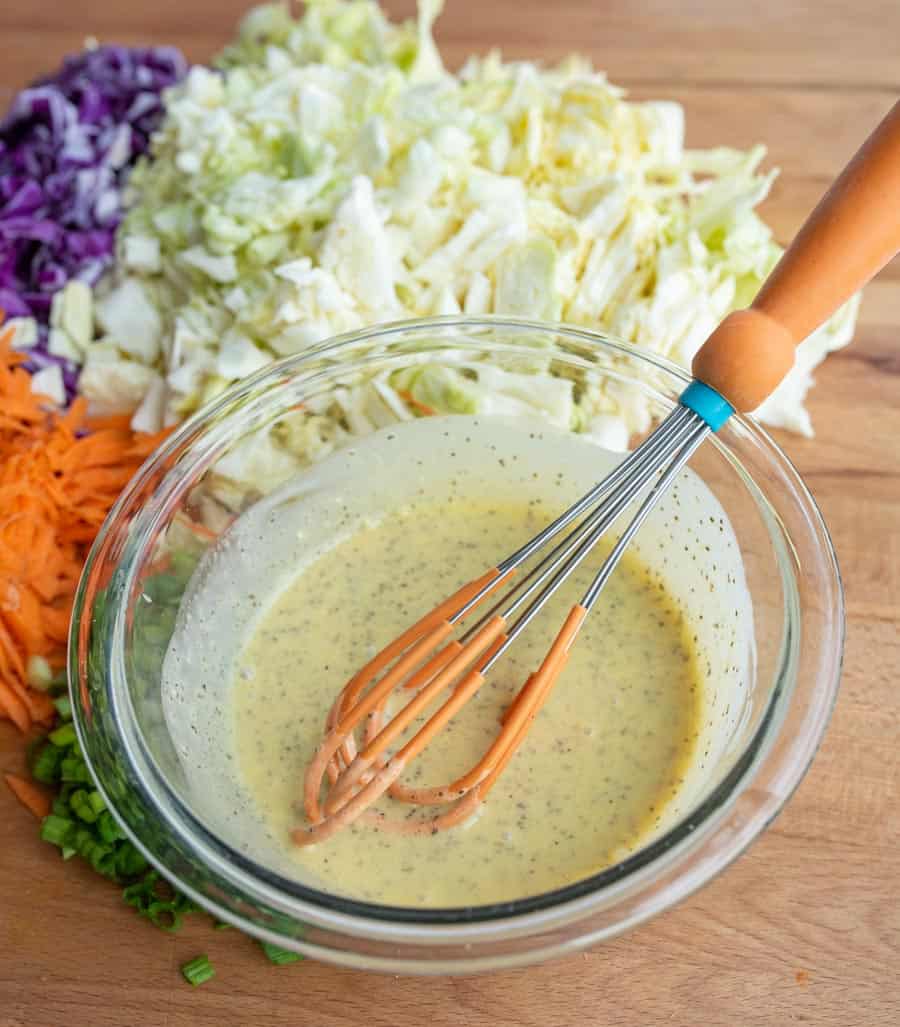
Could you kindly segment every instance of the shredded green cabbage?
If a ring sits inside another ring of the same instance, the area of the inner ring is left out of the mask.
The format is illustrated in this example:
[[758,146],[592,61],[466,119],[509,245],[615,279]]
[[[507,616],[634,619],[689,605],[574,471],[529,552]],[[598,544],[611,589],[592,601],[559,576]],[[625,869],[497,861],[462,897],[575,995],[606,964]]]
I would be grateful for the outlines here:
[[[297,353],[332,335],[386,320],[457,312],[508,314],[598,328],[687,365],[700,343],[727,312],[750,301],[781,252],[755,211],[776,174],[760,172],[764,149],[687,151],[682,107],[672,102],[632,103],[585,60],[571,58],[550,69],[493,55],[471,59],[457,75],[444,70],[430,31],[440,5],[436,0],[421,3],[418,21],[394,25],[369,0],[313,0],[298,21],[279,3],[253,9],[213,70],[197,67],[167,97],[167,114],[147,160],[131,176],[128,214],[119,234],[117,272],[99,288],[95,307],[105,335],[87,349],[82,388],[97,409],[137,409],[141,428],[180,420],[233,381],[278,357]],[[340,411],[323,411],[283,430],[269,445],[306,453],[335,444],[341,431],[371,430],[387,419],[416,414],[403,394],[439,411],[528,411],[619,445],[648,422],[648,409],[600,383],[582,390],[539,364],[530,377],[483,368],[471,378],[452,368],[419,367],[400,382],[387,377],[361,390],[349,386]],[[855,299],[802,345],[799,366],[759,413],[770,423],[811,432],[803,400],[814,364],[852,337]]]

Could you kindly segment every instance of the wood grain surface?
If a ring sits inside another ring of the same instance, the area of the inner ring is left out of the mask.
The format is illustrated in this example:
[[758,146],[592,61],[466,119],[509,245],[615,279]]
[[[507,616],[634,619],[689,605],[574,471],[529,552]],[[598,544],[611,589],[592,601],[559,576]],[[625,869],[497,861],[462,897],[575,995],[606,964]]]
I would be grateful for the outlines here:
[[[833,535],[844,575],[849,616],[844,682],[834,718],[815,764],[784,813],[742,859],[692,899],[622,939],[555,964],[477,977],[423,980],[376,976],[309,963],[285,968],[269,967],[253,942],[233,932],[215,933],[199,920],[172,937],[137,922],[112,888],[39,841],[31,817],[0,789],[0,1027],[229,1027],[233,1025],[310,1025],[550,1027],[578,1023],[632,1027],[651,1025],[893,1025],[900,1022],[900,420],[900,269],[895,261],[866,292],[857,339],[820,369],[811,403],[817,438],[778,437],[816,494]],[[768,143],[771,162],[783,169],[765,211],[781,239],[789,238],[826,184],[900,92],[900,6],[896,0],[754,0],[553,0],[451,0],[437,35],[451,64],[473,50],[500,47],[510,56],[557,57],[575,48],[586,53],[637,97],[673,97],[686,104],[691,145]],[[0,101],[92,35],[104,41],[175,43],[194,60],[206,59],[227,39],[244,5],[239,0],[2,0]],[[219,974],[197,991],[182,983],[177,966],[203,950],[210,953]],[[15,769],[21,760],[19,738],[0,724],[0,769]],[[408,13],[407,2],[387,6]]]

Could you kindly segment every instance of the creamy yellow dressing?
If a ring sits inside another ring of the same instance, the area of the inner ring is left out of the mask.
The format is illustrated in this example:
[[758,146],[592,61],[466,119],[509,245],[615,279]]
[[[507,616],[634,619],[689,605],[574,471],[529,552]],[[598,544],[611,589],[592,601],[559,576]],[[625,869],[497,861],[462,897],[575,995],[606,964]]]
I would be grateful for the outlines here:
[[[473,822],[436,835],[409,837],[356,825],[313,847],[293,847],[290,830],[304,821],[300,804],[304,769],[322,734],[325,714],[345,681],[381,647],[439,601],[530,537],[555,514],[536,500],[525,503],[456,493],[439,502],[425,499],[410,504],[378,524],[357,530],[302,571],[265,611],[240,653],[233,689],[233,721],[239,772],[268,825],[310,879],[331,891],[372,901],[411,906],[462,906],[514,899],[570,884],[621,858],[652,831],[680,784],[693,756],[701,712],[700,680],[690,634],[679,609],[658,579],[629,553],[616,571],[584,626],[554,693]],[[495,735],[499,715],[541,659],[570,606],[579,599],[602,554],[598,550],[491,672],[481,692],[406,772],[404,782],[430,786],[448,782],[475,763]],[[386,799],[380,806],[393,817],[406,815],[411,808]]]

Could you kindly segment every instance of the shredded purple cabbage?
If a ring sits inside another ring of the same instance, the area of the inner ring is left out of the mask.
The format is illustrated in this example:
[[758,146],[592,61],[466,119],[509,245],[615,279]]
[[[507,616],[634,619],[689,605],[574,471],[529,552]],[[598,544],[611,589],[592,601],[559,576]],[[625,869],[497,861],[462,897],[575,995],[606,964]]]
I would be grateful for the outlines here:
[[78,371],[72,363],[47,353],[48,322],[53,294],[75,277],[93,286],[113,261],[115,231],[121,218],[121,192],[128,170],[145,151],[163,113],[161,91],[181,80],[188,68],[182,53],[171,47],[131,48],[123,46],[104,46],[66,58],[59,71],[17,94],[0,126],[0,307],[8,317],[33,316],[39,323],[39,343],[28,355],[31,371],[52,363],[61,365],[68,390],[74,389]]

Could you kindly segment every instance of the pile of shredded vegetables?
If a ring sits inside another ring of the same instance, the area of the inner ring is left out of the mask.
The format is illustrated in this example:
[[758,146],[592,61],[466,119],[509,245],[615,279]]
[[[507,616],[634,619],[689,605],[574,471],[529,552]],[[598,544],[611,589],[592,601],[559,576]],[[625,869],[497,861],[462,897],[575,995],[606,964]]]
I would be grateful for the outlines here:
[[62,669],[73,597],[87,552],[108,511],[139,466],[160,441],[162,435],[137,435],[128,427],[128,417],[89,419],[85,400],[78,399],[64,412],[31,389],[31,377],[21,365],[25,357],[11,348],[12,328],[0,333],[0,717],[12,720],[24,732],[35,722],[50,723],[55,712],[51,699],[34,686],[33,661],[52,670]]

